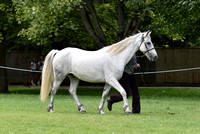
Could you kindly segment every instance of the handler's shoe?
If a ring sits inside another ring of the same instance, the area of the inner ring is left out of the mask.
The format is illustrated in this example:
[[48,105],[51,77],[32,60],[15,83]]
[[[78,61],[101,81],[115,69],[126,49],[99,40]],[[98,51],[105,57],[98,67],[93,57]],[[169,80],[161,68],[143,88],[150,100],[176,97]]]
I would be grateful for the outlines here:
[[108,98],[107,101],[108,102],[107,107],[110,112],[112,109],[112,104],[114,103],[112,103],[110,98]]
[[132,108],[132,113],[135,114],[140,114],[140,110],[133,110]]

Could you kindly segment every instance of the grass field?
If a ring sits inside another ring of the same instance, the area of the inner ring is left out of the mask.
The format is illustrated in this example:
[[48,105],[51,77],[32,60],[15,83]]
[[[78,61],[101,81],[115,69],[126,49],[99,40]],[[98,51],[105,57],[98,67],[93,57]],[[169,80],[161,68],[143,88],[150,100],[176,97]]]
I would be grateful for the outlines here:
[[[97,114],[97,109],[100,102],[102,90],[86,89],[82,88],[78,90],[78,96],[85,108],[87,112],[86,114],[80,114],[74,101],[66,89],[59,89],[55,98],[54,108],[55,112],[53,113],[47,113],[46,108],[49,102],[42,103],[39,99],[39,89],[30,88],[10,87],[9,90],[12,93],[8,95],[4,94],[0,94],[0,133],[5,134],[82,134],[147,134],[153,133],[174,134],[196,134],[200,133],[200,90],[184,89],[140,89],[141,101],[141,114],[126,115],[123,111],[122,106],[123,106],[123,102],[118,103],[113,105],[113,111],[108,111],[106,106],[107,102],[103,108],[107,115],[101,115]],[[130,96],[129,101],[130,105],[132,100]],[[111,92],[115,92],[113,89]]]

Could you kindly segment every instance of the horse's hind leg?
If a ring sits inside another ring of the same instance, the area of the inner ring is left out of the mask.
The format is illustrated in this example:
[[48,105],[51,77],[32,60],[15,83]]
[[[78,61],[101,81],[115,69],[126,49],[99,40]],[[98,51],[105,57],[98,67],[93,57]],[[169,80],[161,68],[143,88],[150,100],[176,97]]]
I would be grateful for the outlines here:
[[57,91],[57,90],[60,86],[60,85],[64,79],[65,77],[64,73],[60,73],[56,72],[54,74],[55,77],[54,80],[52,84],[51,91],[50,103],[47,108],[47,111],[50,112],[54,112],[53,109],[54,97]]
[[77,96],[76,91],[77,88],[79,83],[79,79],[75,77],[70,75],[71,76],[68,76],[70,80],[70,84],[69,91],[76,103],[78,107],[78,109],[80,112],[81,113],[86,113],[86,111],[83,106],[81,102],[80,101]]
[[101,101],[98,109],[98,113],[101,114],[105,114],[103,110],[103,105],[104,107],[105,100],[110,90],[111,86],[107,84],[105,84],[103,92]]
[[50,103],[47,108],[47,111],[50,112],[54,112],[53,109],[54,97],[57,91],[57,90],[59,87],[62,81],[57,81],[55,80],[52,85],[51,92]]

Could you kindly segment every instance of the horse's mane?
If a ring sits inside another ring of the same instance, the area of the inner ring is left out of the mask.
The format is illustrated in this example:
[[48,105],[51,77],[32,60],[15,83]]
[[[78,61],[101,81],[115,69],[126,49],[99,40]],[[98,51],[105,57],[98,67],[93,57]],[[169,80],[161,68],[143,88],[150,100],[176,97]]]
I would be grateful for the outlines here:
[[113,55],[117,54],[121,52],[125,49],[126,49],[128,45],[134,41],[132,38],[136,37],[135,36],[134,34],[133,36],[131,36],[127,38],[126,38],[123,40],[108,47],[109,48],[105,51],[108,53],[112,55]]

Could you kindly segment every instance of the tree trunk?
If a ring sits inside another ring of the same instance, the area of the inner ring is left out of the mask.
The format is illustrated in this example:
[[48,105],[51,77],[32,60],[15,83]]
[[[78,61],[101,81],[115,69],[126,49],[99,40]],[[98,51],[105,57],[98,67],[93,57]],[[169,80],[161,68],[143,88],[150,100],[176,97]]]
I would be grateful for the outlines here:
[[[125,18],[129,17],[124,13],[125,7],[124,2],[120,0],[117,0],[117,4],[118,22],[118,29],[117,31],[114,27],[113,28],[111,23],[111,25],[99,19],[96,13],[95,8],[93,4],[94,1],[90,0],[84,0],[85,3],[84,3],[82,8],[80,10],[80,14],[82,22],[84,25],[87,31],[90,35],[99,48],[105,47],[107,43],[106,42],[106,38],[101,26],[99,22],[101,21],[102,22],[107,26],[110,28],[112,28],[117,34],[117,40],[120,41],[124,39],[127,35],[130,30],[132,34],[133,33],[137,33],[136,32],[139,27],[141,23],[141,20],[134,16],[133,16],[128,23]],[[145,11],[142,15],[143,16],[145,15]],[[105,1],[99,1],[101,3]]]
[[[83,6],[80,10],[80,14],[82,22],[87,31],[90,35],[94,41],[98,46],[100,48],[105,47],[106,45],[106,38],[102,29],[99,23],[99,21],[94,7],[92,1],[88,0],[85,0],[83,1],[87,4],[83,5]],[[87,10],[88,8],[88,12]]]
[[118,41],[121,41],[124,37],[124,32],[125,28],[124,23],[124,6],[123,1],[119,0],[118,1],[118,9],[117,7],[118,13],[118,27],[119,25],[118,34]]
[[101,37],[100,39],[99,37],[95,32],[94,28],[93,27],[89,18],[89,14],[88,16],[87,12],[84,7],[80,9],[80,13],[82,21],[86,29],[92,38],[98,46],[100,48],[105,47],[103,46],[107,46],[106,45],[105,41],[102,41]]
[[[3,93],[9,93],[8,88],[8,84],[7,80],[6,76],[7,78],[6,69],[0,69],[0,91],[1,95]],[[4,43],[0,43],[0,66],[5,66],[6,64],[6,51]]]
[[96,30],[97,30],[98,36],[103,42],[102,43],[106,44],[106,38],[102,29],[98,21],[97,14],[96,15],[96,10],[95,10],[93,5],[92,2],[88,1],[86,1],[86,5],[90,12],[94,25]]

